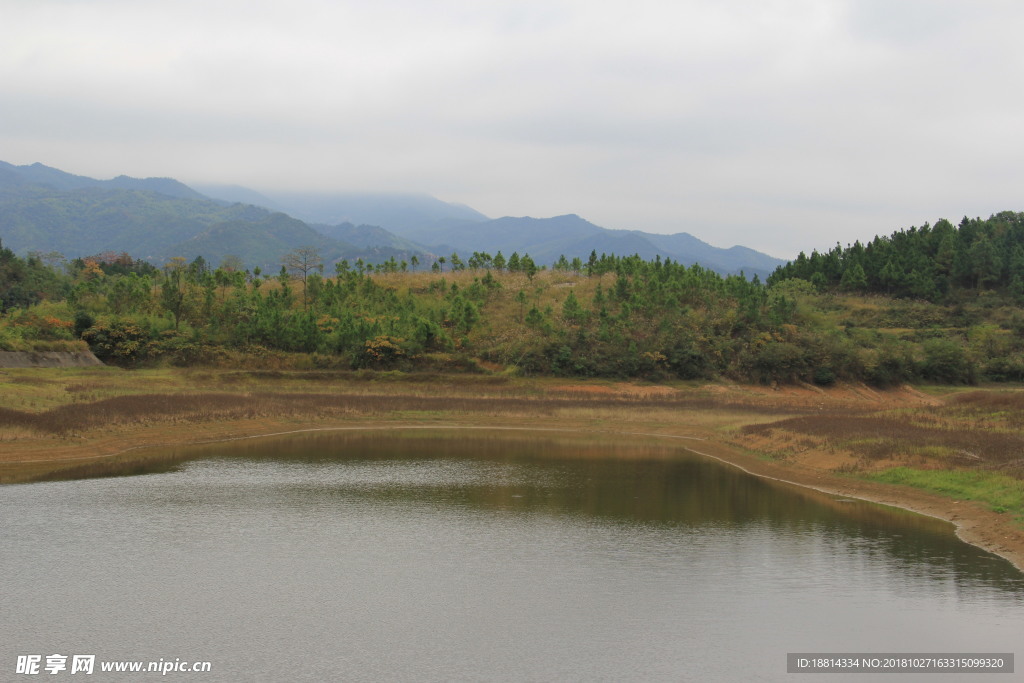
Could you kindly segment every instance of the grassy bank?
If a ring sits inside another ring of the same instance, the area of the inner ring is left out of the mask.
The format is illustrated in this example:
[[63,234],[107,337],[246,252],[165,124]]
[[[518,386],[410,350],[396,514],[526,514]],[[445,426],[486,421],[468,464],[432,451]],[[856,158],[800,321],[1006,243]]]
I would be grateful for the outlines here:
[[935,392],[921,403],[844,415],[803,415],[763,424],[742,426],[735,437],[737,442],[760,450],[779,461],[816,463],[835,472],[874,481],[917,488],[950,498],[982,502],[995,512],[1007,514],[1024,527],[1024,393],[1018,390],[992,389]]
[[1024,528],[1024,488],[1020,479],[989,472],[969,471],[922,470],[905,467],[896,467],[865,476],[872,481],[908,486],[936,493],[960,500],[978,501],[988,506],[993,512],[1009,514],[1020,527]]

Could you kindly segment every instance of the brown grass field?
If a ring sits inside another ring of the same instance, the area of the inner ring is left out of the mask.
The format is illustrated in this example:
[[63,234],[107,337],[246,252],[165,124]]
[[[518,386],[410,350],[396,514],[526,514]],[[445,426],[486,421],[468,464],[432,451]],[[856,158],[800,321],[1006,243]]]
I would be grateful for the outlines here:
[[130,371],[104,367],[72,369],[0,369],[0,485],[60,476],[102,475],[106,462],[146,458],[146,446],[196,443],[311,429],[392,427],[397,425],[526,427],[679,439],[680,446],[719,459],[758,475],[792,482],[847,497],[858,497],[910,509],[954,522],[961,537],[1024,566],[1024,393],[1018,389],[920,390],[908,387],[884,391],[849,385],[824,389],[808,386],[776,387],[685,384],[656,385],[598,380],[586,382],[476,375],[151,369]]

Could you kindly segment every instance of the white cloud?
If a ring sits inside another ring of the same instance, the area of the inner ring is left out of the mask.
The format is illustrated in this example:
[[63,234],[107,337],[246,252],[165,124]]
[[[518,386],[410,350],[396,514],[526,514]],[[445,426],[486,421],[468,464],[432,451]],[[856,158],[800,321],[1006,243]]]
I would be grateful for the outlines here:
[[1022,65],[1014,34],[1024,15],[1019,3],[919,0],[896,3],[864,0],[644,0],[350,1],[132,0],[0,0],[5,21],[0,26],[0,157],[15,163],[41,162],[101,178],[121,173],[295,188],[423,191],[471,205],[491,215],[578,213],[606,227],[688,231],[716,244],[743,243],[781,255],[852,241],[939,217],[1017,209],[1023,94],[1015,85]]

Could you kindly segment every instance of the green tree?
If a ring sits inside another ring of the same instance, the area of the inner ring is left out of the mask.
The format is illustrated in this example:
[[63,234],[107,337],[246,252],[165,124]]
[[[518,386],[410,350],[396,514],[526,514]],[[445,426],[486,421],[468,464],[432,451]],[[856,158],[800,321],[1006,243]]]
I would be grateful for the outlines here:
[[562,318],[567,322],[571,324],[576,324],[582,322],[586,316],[586,312],[573,291],[570,291],[562,306]]
[[538,266],[528,254],[525,254],[520,260],[520,270],[525,273],[530,281],[533,280],[539,270]]
[[160,302],[162,306],[173,318],[175,331],[179,329],[181,320],[185,317],[191,304],[190,286],[188,281],[186,260],[182,257],[172,257],[163,268],[163,279],[160,289]]
[[840,287],[845,291],[865,291],[867,288],[867,280],[865,272],[862,266],[858,263],[854,263],[846,269],[843,274],[840,283]]
[[999,252],[992,240],[985,236],[975,241],[969,250],[968,257],[972,276],[978,289],[982,289],[999,281],[1001,273],[1001,260]]

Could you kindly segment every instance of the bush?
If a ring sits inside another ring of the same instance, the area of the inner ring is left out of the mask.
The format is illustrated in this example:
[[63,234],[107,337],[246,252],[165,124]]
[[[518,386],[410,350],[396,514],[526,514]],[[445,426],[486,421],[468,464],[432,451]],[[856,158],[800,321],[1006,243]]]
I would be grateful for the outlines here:
[[101,361],[123,366],[131,366],[137,364],[146,358],[149,344],[151,340],[149,333],[133,320],[124,320],[122,321],[101,322],[83,331],[82,338]]
[[860,359],[865,369],[865,378],[870,384],[880,387],[887,387],[903,383],[912,380],[916,375],[916,366],[910,346],[904,342],[892,340],[884,342],[878,349],[867,349],[863,351]]
[[401,347],[405,340],[385,335],[379,335],[373,339],[365,340],[365,347],[364,360],[367,367],[386,368],[393,367],[406,358],[406,351]]
[[921,375],[924,379],[940,383],[959,384],[970,384],[975,382],[976,376],[974,364],[969,360],[965,351],[961,345],[951,340],[945,339],[931,339],[924,342],[922,348],[924,355],[924,359],[921,365]]
[[227,355],[224,350],[210,344],[183,334],[178,333],[173,330],[164,330],[154,341],[150,342],[145,352],[145,357],[151,359],[165,359],[172,365],[183,367],[195,365],[210,365],[215,364],[224,359]]
[[768,342],[756,355],[753,362],[755,375],[757,380],[766,383],[773,381],[793,382],[806,376],[808,370],[805,350],[798,345],[787,342]]
[[983,365],[982,372],[984,378],[991,381],[1004,382],[1024,382],[1024,357],[1018,356],[1001,356],[986,360]]
[[836,376],[833,370],[828,367],[819,367],[814,370],[813,379],[814,383],[821,386],[826,386],[834,384],[836,380]]
[[91,314],[85,311],[80,310],[75,313],[73,323],[73,330],[75,337],[80,339],[85,331],[90,328],[95,324],[95,319]]

